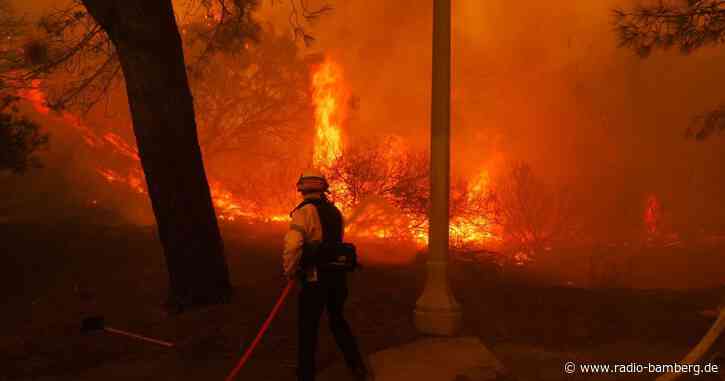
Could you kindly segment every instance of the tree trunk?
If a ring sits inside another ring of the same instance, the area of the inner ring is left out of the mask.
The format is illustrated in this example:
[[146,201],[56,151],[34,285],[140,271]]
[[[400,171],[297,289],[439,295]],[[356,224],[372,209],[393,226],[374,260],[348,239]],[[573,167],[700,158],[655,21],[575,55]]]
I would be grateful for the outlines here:
[[228,299],[231,289],[221,238],[205,172],[198,140],[193,103],[188,83],[181,40],[170,0],[81,0],[89,12],[106,32],[116,48],[125,80],[136,141],[167,263],[170,284],[169,303],[180,310],[190,306],[222,302]]

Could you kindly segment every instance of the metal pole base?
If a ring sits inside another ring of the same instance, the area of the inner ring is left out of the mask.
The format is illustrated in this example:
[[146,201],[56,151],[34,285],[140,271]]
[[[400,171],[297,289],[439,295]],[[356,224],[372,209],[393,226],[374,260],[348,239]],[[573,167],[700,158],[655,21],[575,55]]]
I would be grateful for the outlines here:
[[432,260],[427,263],[428,275],[425,288],[420,298],[418,299],[414,313],[414,324],[418,331],[426,335],[439,336],[453,336],[460,332],[462,324],[462,315],[460,306],[456,301],[447,283],[446,270],[446,262]]

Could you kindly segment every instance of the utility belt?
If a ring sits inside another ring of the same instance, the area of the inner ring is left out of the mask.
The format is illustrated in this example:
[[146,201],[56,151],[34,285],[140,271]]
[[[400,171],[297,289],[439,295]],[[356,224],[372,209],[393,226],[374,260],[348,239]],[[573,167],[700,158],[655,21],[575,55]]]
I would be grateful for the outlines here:
[[300,262],[301,268],[308,268],[314,265],[319,271],[330,272],[353,272],[358,266],[356,248],[354,244],[342,242],[311,242],[303,244],[302,256]]

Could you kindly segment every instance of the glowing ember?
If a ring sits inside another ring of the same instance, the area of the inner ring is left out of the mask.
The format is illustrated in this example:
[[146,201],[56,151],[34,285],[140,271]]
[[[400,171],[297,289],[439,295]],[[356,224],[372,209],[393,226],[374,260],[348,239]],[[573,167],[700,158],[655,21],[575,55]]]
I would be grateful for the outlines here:
[[115,151],[128,157],[136,161],[140,161],[136,148],[128,144],[124,139],[117,135],[113,133],[109,132],[104,135],[104,140],[113,146]]
[[[38,114],[49,116],[51,110],[48,106],[47,101],[47,97],[41,86],[42,84],[40,80],[32,80],[30,88],[20,92],[18,95],[29,102]],[[81,122],[80,118],[67,111],[60,111],[57,115],[63,122],[79,131],[86,144],[92,147],[99,147],[103,145],[102,139],[97,136],[95,132]]]
[[646,231],[649,235],[657,235],[660,231],[661,216],[662,214],[661,205],[656,195],[650,195],[646,201],[646,205],[644,215],[644,220]]
[[224,189],[224,187],[219,183],[212,183],[210,189],[212,196],[212,201],[216,209],[220,219],[226,221],[234,221],[240,217],[252,218],[256,216],[252,213],[248,212],[249,205],[244,205],[244,202],[236,197],[230,192]]
[[37,112],[41,114],[46,115],[50,112],[50,110],[46,103],[46,97],[44,92],[40,88],[41,84],[39,80],[34,80],[31,84],[31,88],[23,91],[19,94],[21,98],[23,98],[30,102],[33,107]]
[[[93,170],[108,183],[122,184],[139,194],[147,194],[144,176],[140,167],[140,161],[137,149],[120,136],[109,131],[102,136],[81,122],[80,118],[67,111],[62,111],[56,114],[52,114],[48,106],[46,93],[42,90],[40,81],[34,81],[31,88],[18,94],[31,104],[35,111],[50,118],[57,118],[64,123],[76,129],[89,147],[96,149],[109,151],[131,160],[131,168],[126,170],[127,174],[123,174],[111,168],[99,167]],[[226,189],[222,183],[211,181],[210,186],[212,200],[220,220],[225,221],[234,221],[241,217],[257,221],[286,221],[289,217],[285,215],[273,215],[266,217],[258,213],[253,213],[254,207],[251,203],[245,202]],[[98,205],[98,199],[90,201],[91,205]]]
[[121,175],[114,171],[110,169],[99,169],[95,170],[109,183],[120,183],[124,184],[128,186],[136,192],[140,194],[146,194],[147,192],[142,179],[140,176],[132,173],[125,176]]

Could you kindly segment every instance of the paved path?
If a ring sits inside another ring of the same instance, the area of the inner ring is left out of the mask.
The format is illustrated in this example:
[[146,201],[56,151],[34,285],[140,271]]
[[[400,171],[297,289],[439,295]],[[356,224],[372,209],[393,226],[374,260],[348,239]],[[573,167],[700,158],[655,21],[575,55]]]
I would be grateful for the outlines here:
[[[504,372],[503,366],[481,342],[478,338],[465,337],[463,338],[426,338],[401,346],[388,349],[372,354],[369,359],[375,374],[375,381],[398,381],[402,380],[421,381],[479,381],[500,379]],[[321,381],[342,381],[350,379],[343,365],[337,364],[323,371],[318,378]]]

